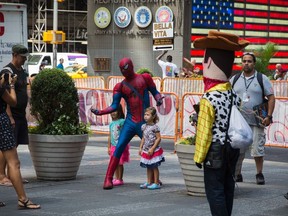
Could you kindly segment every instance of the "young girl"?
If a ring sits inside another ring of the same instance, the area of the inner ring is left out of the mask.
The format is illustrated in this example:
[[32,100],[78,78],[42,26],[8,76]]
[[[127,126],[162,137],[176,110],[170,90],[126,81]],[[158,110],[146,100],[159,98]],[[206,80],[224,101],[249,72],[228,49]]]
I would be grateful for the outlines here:
[[143,136],[141,142],[139,151],[139,155],[141,156],[140,162],[140,166],[147,169],[147,182],[139,186],[142,190],[147,188],[152,190],[161,188],[159,178],[159,172],[158,168],[165,159],[163,155],[163,149],[159,146],[161,139],[159,126],[155,124],[159,121],[159,118],[154,107],[149,107],[145,110],[144,119],[146,122],[146,124],[142,125]]
[[[112,121],[109,126],[110,136],[109,134],[108,141],[108,154],[112,157],[117,145],[119,136],[123,126],[125,120],[124,117],[124,113],[121,104],[120,104],[117,111],[111,113]],[[124,168],[123,164],[127,162],[129,162],[130,158],[129,157],[129,144],[128,144],[125,149],[120,159],[119,164],[116,169],[115,174],[115,178],[112,182],[114,186],[124,185],[123,176]]]

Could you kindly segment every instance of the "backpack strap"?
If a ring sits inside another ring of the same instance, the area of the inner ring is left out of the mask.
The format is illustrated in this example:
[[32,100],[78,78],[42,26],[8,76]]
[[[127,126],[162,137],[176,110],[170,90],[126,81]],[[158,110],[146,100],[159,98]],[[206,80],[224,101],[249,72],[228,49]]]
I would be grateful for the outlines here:
[[2,70],[7,70],[12,74],[14,74],[13,70],[8,66],[6,66],[1,70],[4,71]]
[[240,72],[241,73],[237,73],[234,78],[233,80],[232,87],[233,88],[235,84],[240,77],[242,73]]
[[263,80],[263,76],[262,73],[257,72],[257,80],[260,85],[260,86],[262,90],[262,95],[263,99],[265,99],[264,90]]

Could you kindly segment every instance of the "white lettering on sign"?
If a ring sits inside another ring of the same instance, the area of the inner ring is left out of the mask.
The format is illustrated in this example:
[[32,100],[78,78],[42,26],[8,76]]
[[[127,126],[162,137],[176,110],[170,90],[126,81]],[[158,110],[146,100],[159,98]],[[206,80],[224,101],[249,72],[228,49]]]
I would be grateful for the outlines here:
[[166,38],[172,38],[174,37],[173,22],[167,22],[165,23],[153,23],[153,39]]
[[86,29],[82,29],[81,31],[81,29],[77,29],[76,31],[76,35],[75,38],[78,39],[83,39],[87,40],[87,30]]

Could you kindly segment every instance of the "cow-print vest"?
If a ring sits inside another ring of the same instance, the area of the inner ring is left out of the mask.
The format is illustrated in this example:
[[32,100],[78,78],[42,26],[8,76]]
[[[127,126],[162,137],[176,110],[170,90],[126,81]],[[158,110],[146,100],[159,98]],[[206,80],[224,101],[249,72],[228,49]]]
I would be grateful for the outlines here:
[[[229,111],[231,100],[230,101],[232,91],[230,90],[228,91],[218,91],[206,92],[203,96],[203,98],[207,99],[213,107],[215,111],[215,120],[213,124],[212,131],[212,142],[216,142],[221,144],[224,145],[226,135],[228,119]],[[240,99],[234,92],[233,97],[233,104],[237,106],[241,105],[240,104]]]

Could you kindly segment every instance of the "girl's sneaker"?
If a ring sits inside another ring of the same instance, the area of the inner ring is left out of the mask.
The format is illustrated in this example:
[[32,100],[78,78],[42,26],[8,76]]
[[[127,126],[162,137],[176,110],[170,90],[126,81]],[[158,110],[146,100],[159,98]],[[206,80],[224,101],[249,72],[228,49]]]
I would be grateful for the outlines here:
[[150,186],[150,184],[146,182],[145,183],[140,185],[140,189],[147,189],[148,186]]
[[122,180],[116,179],[114,179],[112,180],[113,186],[120,186],[124,184],[124,181]]
[[146,187],[150,190],[160,189],[161,188],[160,184],[153,183],[153,184]]

